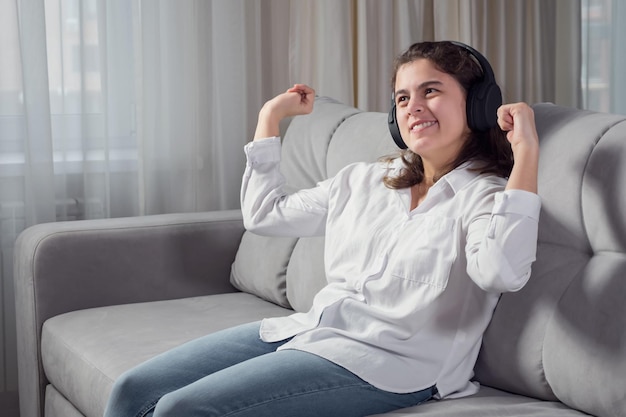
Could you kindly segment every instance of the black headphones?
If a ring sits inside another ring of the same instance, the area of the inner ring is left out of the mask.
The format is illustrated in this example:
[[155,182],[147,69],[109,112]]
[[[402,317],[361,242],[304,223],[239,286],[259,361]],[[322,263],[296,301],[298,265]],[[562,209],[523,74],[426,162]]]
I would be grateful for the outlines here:
[[[489,130],[497,124],[497,110],[502,104],[502,96],[501,91],[495,80],[495,76],[492,68],[487,59],[480,53],[470,46],[460,42],[454,41],[449,41],[453,44],[463,48],[469,52],[478,62],[483,72],[483,78],[472,86],[467,93],[466,105],[467,119],[468,125],[472,131],[483,132]],[[408,149],[402,137],[397,123],[395,98],[392,95],[392,105],[388,117],[388,122],[389,130],[396,145],[401,149]]]

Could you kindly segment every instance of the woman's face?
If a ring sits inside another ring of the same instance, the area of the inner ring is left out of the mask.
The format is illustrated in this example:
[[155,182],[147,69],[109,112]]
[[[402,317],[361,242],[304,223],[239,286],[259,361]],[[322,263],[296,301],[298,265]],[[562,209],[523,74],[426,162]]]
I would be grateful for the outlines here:
[[462,87],[455,78],[448,74],[440,71],[427,59],[419,59],[412,62],[402,65],[396,74],[395,89],[396,116],[402,138],[410,150],[421,156],[425,163],[429,163],[438,168],[442,168],[453,161],[457,156],[470,133],[466,118],[466,93]]

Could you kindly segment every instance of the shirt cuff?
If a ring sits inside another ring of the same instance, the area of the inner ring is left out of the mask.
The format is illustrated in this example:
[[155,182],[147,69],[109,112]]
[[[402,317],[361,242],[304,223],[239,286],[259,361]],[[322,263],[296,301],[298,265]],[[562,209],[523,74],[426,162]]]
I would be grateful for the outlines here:
[[537,194],[523,190],[506,190],[495,194],[495,204],[493,210],[493,214],[500,214],[513,213],[526,216],[538,221],[541,207],[541,199]]
[[245,145],[244,150],[249,165],[253,165],[270,162],[280,161],[281,151],[281,144],[280,137],[276,136],[262,139],[257,139]]

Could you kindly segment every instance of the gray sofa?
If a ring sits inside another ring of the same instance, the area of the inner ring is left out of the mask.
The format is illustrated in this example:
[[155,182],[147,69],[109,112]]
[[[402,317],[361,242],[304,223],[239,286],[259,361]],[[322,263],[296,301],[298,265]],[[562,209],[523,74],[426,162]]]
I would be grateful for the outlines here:
[[[101,417],[113,381],[127,368],[188,340],[232,325],[309,309],[314,294],[324,283],[322,250],[323,238],[291,239],[261,237],[245,232],[239,211],[215,212],[45,224],[29,228],[20,235],[15,248],[15,283],[18,328],[21,417]],[[590,415],[605,417],[626,416],[626,130],[626,117],[541,104],[534,106],[541,141],[540,192],[543,201],[537,258],[530,281],[522,291],[503,295],[487,332],[475,371],[481,389],[477,395],[461,399],[433,401],[419,407],[393,412],[387,416],[508,416],[567,417]],[[284,139],[282,168],[292,188],[310,187],[352,161],[371,160],[396,151],[387,130],[386,114],[360,111],[327,98],[318,98],[313,115],[296,117],[290,124]]]

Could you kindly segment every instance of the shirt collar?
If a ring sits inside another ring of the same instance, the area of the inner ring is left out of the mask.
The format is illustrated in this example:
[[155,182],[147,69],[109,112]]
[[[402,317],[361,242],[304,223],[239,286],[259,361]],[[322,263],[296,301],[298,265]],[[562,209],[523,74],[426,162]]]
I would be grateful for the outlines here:
[[455,194],[476,178],[481,175],[479,171],[473,170],[471,169],[476,167],[476,163],[472,161],[469,161],[462,164],[458,167],[450,172],[440,179],[440,181],[445,180],[451,187]]
[[[479,171],[472,170],[472,167],[476,167],[476,162],[472,161],[467,161],[445,175],[437,181],[436,185],[442,182],[449,185],[452,190],[455,194],[469,183],[480,175],[481,175]],[[401,158],[395,158],[388,166],[392,175],[399,173],[401,169],[406,167]]]

